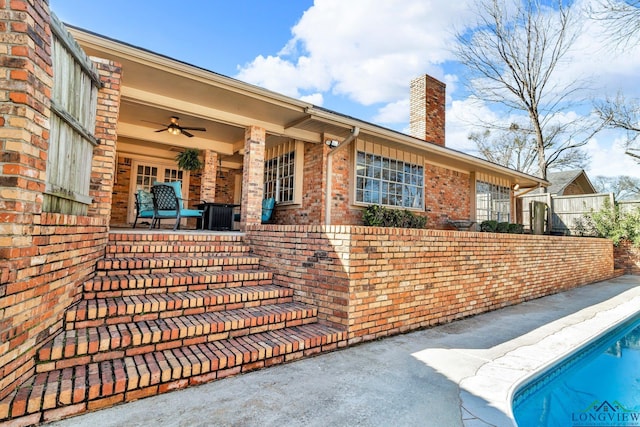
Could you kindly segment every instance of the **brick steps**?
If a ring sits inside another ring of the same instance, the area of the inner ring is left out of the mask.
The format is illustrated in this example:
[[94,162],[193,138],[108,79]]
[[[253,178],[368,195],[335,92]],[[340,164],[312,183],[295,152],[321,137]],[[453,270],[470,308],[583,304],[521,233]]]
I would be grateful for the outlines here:
[[345,337],[343,332],[321,324],[311,324],[281,330],[271,331],[234,338],[129,356],[44,372],[37,374],[0,403],[0,419],[23,417],[23,421],[43,422],[86,411],[194,385],[236,374],[294,360],[321,352],[333,350],[343,345]]
[[186,255],[182,256],[170,256],[153,258],[145,257],[111,258],[105,258],[97,262],[98,275],[144,274],[182,272],[197,271],[214,271],[234,269],[234,270],[249,269],[255,269],[259,262],[259,258],[255,256],[230,256],[212,255],[208,254],[206,255],[190,256]]
[[217,312],[145,321],[94,326],[63,331],[39,350],[37,371],[41,372],[84,363],[100,361],[112,358],[169,348],[178,347],[187,343],[204,342],[295,326],[316,322],[317,310],[299,303],[288,303]]
[[203,312],[227,310],[264,304],[290,301],[293,294],[292,289],[271,285],[260,286],[168,293],[159,293],[105,298],[85,299],[80,301],[66,311],[65,320],[68,329],[76,327],[85,327],[87,321],[97,321],[109,324],[141,320],[150,320],[155,318],[194,314]]
[[62,329],[37,351],[35,374],[0,403],[0,424],[8,420],[11,425],[29,425],[58,419],[75,414],[285,362],[346,346],[346,332],[318,323],[317,308],[296,301],[293,289],[273,284],[274,273],[260,269],[260,259],[252,255],[241,234],[212,234],[193,232],[124,233],[110,233],[105,257],[98,262],[95,274],[84,283],[82,298],[65,312]]
[[235,243],[228,244],[220,243],[206,244],[196,243],[187,244],[181,243],[172,245],[155,243],[151,244],[145,242],[141,244],[118,244],[110,245],[106,254],[106,258],[125,258],[133,256],[144,257],[151,257],[172,256],[178,254],[199,255],[204,254],[226,256],[238,256],[248,254],[251,248],[247,245]]
[[272,283],[272,272],[251,269],[253,270],[227,270],[210,272],[202,271],[160,274],[136,274],[97,276],[85,283],[83,297],[87,299],[113,297],[128,295],[136,295],[169,292],[196,291],[207,289],[211,289],[258,286]]

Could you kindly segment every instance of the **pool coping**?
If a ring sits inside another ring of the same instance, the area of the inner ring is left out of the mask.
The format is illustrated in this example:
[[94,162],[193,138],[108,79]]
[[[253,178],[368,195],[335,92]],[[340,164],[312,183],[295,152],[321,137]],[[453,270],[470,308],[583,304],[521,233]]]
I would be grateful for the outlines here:
[[[640,312],[640,288],[633,288],[603,302],[590,306],[506,343],[511,350],[481,365],[472,376],[466,377],[459,382],[462,418],[464,427],[480,427],[484,426],[507,427],[517,426],[512,411],[512,400],[515,393],[519,388],[579,349],[589,344]],[[537,343],[530,344],[532,334],[544,335]]]

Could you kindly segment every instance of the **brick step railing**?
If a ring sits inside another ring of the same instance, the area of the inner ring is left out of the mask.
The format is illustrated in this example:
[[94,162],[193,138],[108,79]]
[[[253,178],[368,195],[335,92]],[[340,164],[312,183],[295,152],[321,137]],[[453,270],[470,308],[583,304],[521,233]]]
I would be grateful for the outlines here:
[[223,339],[316,322],[317,310],[299,303],[287,303],[242,309],[153,320],[87,327],[63,331],[39,350],[37,371],[41,372],[70,366],[186,345]]
[[260,269],[260,259],[252,253],[241,234],[179,233],[131,233],[119,232],[110,234],[105,257],[97,262],[95,274],[84,282],[82,297],[64,313],[62,329],[37,350],[35,374],[0,403],[0,424],[7,420],[14,425],[28,425],[58,419],[75,414],[280,363],[346,346],[346,332],[317,322],[318,308],[295,301],[294,289],[273,284],[274,273]]
[[83,297],[87,299],[113,297],[128,295],[137,295],[167,292],[196,291],[208,289],[214,289],[257,286],[272,283],[273,274],[269,271],[257,270],[223,270],[210,272],[205,271],[158,274],[142,274],[138,275],[132,274],[121,275],[97,276],[85,282],[83,288]]
[[20,417],[20,426],[55,420],[79,413],[178,389],[273,365],[332,350],[344,345],[346,335],[341,331],[321,324],[311,324],[212,342],[192,345],[90,363],[38,373],[0,403],[0,420]]

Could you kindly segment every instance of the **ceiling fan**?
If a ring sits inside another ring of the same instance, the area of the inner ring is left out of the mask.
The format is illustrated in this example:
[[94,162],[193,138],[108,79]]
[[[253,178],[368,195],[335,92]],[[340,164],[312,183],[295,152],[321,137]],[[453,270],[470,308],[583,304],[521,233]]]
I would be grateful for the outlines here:
[[162,132],[166,131],[173,135],[177,135],[182,134],[188,137],[193,137],[194,135],[188,131],[206,131],[206,128],[200,127],[184,127],[179,125],[178,120],[179,122],[179,117],[175,116],[172,116],[169,124],[165,125],[160,123],[150,122],[149,123],[159,124],[165,126],[163,129],[156,130],[155,132]]

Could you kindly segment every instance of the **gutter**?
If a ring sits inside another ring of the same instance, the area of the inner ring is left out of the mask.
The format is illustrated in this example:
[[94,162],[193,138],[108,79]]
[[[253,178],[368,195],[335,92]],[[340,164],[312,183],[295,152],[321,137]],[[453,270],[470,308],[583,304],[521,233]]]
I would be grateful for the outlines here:
[[326,182],[325,189],[326,187],[325,204],[325,225],[331,225],[331,216],[332,182],[333,156],[337,153],[344,150],[360,133],[360,129],[358,126],[354,126],[351,131],[351,134],[335,148],[332,148],[327,157],[326,168]]

